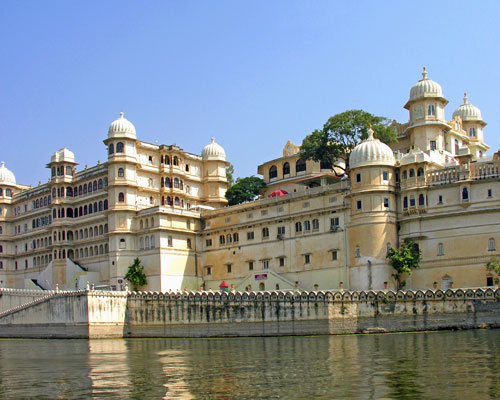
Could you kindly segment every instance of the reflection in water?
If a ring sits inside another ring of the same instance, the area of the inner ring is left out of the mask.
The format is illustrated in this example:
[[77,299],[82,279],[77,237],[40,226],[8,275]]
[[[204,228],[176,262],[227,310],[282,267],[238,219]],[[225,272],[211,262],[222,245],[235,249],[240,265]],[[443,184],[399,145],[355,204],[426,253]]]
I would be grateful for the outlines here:
[[427,398],[500,398],[500,387],[498,380],[500,373],[500,330],[347,336],[210,339],[142,339],[120,340],[0,340],[0,398],[145,398],[220,399],[277,398],[297,399],[308,398],[332,399],[337,398],[376,399],[383,398],[404,399]]

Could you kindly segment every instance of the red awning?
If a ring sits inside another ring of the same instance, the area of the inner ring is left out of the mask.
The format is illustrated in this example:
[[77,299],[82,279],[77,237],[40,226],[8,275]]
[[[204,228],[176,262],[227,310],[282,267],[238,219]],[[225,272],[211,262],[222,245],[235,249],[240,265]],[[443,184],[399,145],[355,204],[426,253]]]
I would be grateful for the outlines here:
[[288,194],[289,193],[283,190],[279,189],[274,191],[268,195],[269,198],[274,197],[280,196]]
[[225,281],[221,281],[223,282],[219,285],[220,288],[225,287],[229,287],[229,286]]

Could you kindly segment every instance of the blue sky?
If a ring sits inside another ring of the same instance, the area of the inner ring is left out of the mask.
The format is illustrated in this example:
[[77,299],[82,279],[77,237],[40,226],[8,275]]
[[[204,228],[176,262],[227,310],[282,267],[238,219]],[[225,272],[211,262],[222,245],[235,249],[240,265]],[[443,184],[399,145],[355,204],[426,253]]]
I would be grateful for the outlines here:
[[5,0],[0,3],[0,47],[2,55],[0,66],[0,158],[16,175],[18,183],[34,185],[49,178],[49,171],[44,168],[53,152],[65,146],[74,152],[80,169],[106,160],[104,141],[110,123],[123,111],[136,127],[139,138],[152,143],[175,144],[197,155],[212,136],[225,148],[228,160],[234,164],[236,176],[256,175],[257,164],[279,157],[287,139],[300,144],[304,136],[322,125],[332,115],[355,107],[405,123],[409,117],[403,108],[412,85],[420,79],[422,66],[427,66],[430,78],[441,84],[445,96],[450,102],[446,109],[447,119],[462,102],[463,92],[468,92],[470,102],[480,108],[486,123],[485,140],[496,152],[500,147],[500,114],[498,110],[500,47],[500,1],[446,1],[424,2],[383,1],[90,1],[23,1]]

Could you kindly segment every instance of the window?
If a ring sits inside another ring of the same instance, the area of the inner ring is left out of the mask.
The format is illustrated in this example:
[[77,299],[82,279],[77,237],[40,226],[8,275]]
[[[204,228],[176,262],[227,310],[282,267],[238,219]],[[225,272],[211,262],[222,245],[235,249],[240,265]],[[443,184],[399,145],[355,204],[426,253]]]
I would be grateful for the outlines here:
[[123,176],[124,178],[124,170],[123,168],[119,168],[118,171],[118,177],[122,178]]
[[116,145],[116,153],[123,153],[124,150],[124,146],[122,142],[118,142]]
[[254,265],[253,261],[249,261],[248,263],[248,267],[249,271],[253,271],[254,267]]
[[459,142],[456,138],[454,142],[455,146],[454,144],[455,150],[455,154],[458,154],[459,152]]
[[212,239],[206,239],[206,247],[208,247],[212,246]]
[[360,200],[359,199],[356,203],[357,210],[362,210],[362,201]]
[[415,207],[416,205],[416,200],[414,195],[411,195],[410,198],[410,207]]
[[432,104],[428,106],[428,116],[436,116],[436,111],[435,106],[436,105]]
[[384,181],[388,181],[389,179],[389,175],[388,171],[383,171],[383,175],[382,173],[383,177],[382,176],[383,180]]
[[339,217],[333,217],[335,218],[330,218],[330,228],[334,230],[336,230],[339,226]]
[[270,167],[269,172],[269,179],[272,179],[277,177],[277,167],[274,165]]
[[486,286],[492,286],[494,285],[494,281],[492,276],[489,276],[485,279],[487,279],[486,284]]
[[269,268],[269,261],[268,259],[266,260],[262,260],[262,267],[264,270],[268,270]]
[[359,183],[361,182],[361,175],[362,174],[358,173],[356,175],[356,182]]
[[226,239],[226,241],[228,244],[232,242],[232,236],[231,234],[227,234]]
[[232,271],[232,266],[231,264],[227,264],[226,266],[227,270],[227,273],[231,273]]
[[279,265],[280,267],[284,267],[285,263],[285,257],[281,256],[280,258],[279,256]]
[[118,202],[124,202],[124,193],[122,192],[120,192],[118,196]]
[[313,219],[312,223],[313,229],[314,230],[318,230],[319,228],[319,220],[317,219]]
[[423,194],[419,194],[418,201],[418,205],[420,206],[424,206],[425,204],[425,199]]
[[119,247],[121,249],[126,249],[126,242],[124,238],[122,238],[121,240],[120,238]]
[[296,170],[297,174],[299,172],[306,171],[306,164],[305,160],[301,159],[299,159],[296,163]]
[[411,178],[415,176],[415,171],[414,169],[410,169],[409,172],[409,177]]
[[438,204],[442,204],[443,202],[443,197],[444,196],[440,195],[438,197]]
[[295,231],[298,232],[302,232],[302,226],[301,222],[296,222],[295,225]]
[[435,150],[437,149],[436,142],[435,140],[431,140],[430,143],[430,150]]
[[438,243],[438,248],[437,255],[440,256],[444,255],[444,247],[442,243]]
[[467,188],[463,188],[462,191],[462,200],[464,201],[468,201],[469,199],[468,189]]
[[290,164],[287,162],[285,162],[283,166],[283,175],[287,175],[290,174]]
[[153,164],[153,160],[152,156],[149,156],[148,159],[148,164],[151,164],[149,165]]
[[402,174],[402,179],[407,179],[407,172],[405,169]]
[[278,236],[284,236],[285,234],[285,226],[278,226],[277,230]]
[[389,200],[388,198],[384,198],[383,201],[383,207],[387,209],[389,208]]
[[311,255],[309,254],[305,254],[304,257],[304,264],[310,264]]
[[112,144],[110,144],[108,150],[108,154],[111,155],[114,153],[114,145]]
[[360,257],[360,247],[358,246],[356,246],[355,251],[355,257],[358,258]]
[[173,241],[172,236],[168,236],[167,239],[167,243],[168,247],[173,247]]
[[225,243],[225,237],[224,235],[220,235],[219,238],[219,243],[220,245],[224,245]]
[[332,261],[334,261],[338,259],[338,252],[337,250],[333,250],[332,252],[331,250],[332,257]]
[[475,127],[471,127],[470,129],[469,127],[469,136],[472,137],[476,137],[476,129]]
[[492,189],[488,189],[487,192],[487,197],[492,197]]
[[248,233],[247,231],[247,240],[253,240],[254,238],[254,233],[253,231],[249,231]]
[[264,238],[268,238],[269,236],[269,229],[268,227],[264,227],[263,229],[262,227],[262,236],[263,240]]
[[421,166],[419,169],[418,167],[417,173],[417,177],[421,177],[424,176],[424,170]]
[[488,251],[495,251],[495,239],[493,238],[489,238],[488,243]]
[[205,274],[207,275],[211,275],[212,269],[212,267],[210,266],[206,266],[205,269]]
[[311,230],[311,225],[310,221],[306,220],[305,222],[304,220],[304,231],[308,232],[309,231]]

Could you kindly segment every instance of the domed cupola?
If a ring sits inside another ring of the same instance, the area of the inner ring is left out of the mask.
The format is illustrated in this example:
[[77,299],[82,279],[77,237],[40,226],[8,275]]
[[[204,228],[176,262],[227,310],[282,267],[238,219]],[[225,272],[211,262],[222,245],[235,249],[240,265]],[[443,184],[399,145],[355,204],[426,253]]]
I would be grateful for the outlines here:
[[481,112],[479,108],[469,103],[468,100],[467,93],[464,93],[464,100],[463,98],[464,103],[457,108],[453,113],[453,117],[460,116],[463,122],[470,121],[482,121],[482,117]]
[[368,131],[368,138],[357,145],[352,151],[349,158],[349,165],[350,169],[368,166],[383,165],[390,166],[394,166],[395,161],[392,149],[387,145],[383,143],[378,139],[373,138],[374,131],[370,127]]
[[75,157],[73,152],[66,148],[62,148],[51,156],[51,163],[58,162],[65,162],[75,164]]
[[441,99],[445,105],[449,102],[444,98],[441,86],[436,82],[427,77],[426,67],[423,67],[422,78],[411,88],[410,93],[409,99],[404,108],[408,109],[411,103],[421,99],[430,98],[436,98]]
[[211,143],[207,144],[203,149],[202,152],[202,156],[203,160],[216,160],[225,161],[226,159],[226,155],[224,149],[220,145],[216,143],[213,137],[211,139]]
[[2,185],[6,185],[15,186],[16,184],[16,180],[15,176],[12,171],[11,171],[5,167],[5,164],[2,160],[0,167],[0,184]]
[[112,122],[108,130],[108,138],[121,138],[125,137],[133,139],[136,139],[136,130],[133,124],[128,120],[124,118],[124,114],[122,111],[119,118]]

